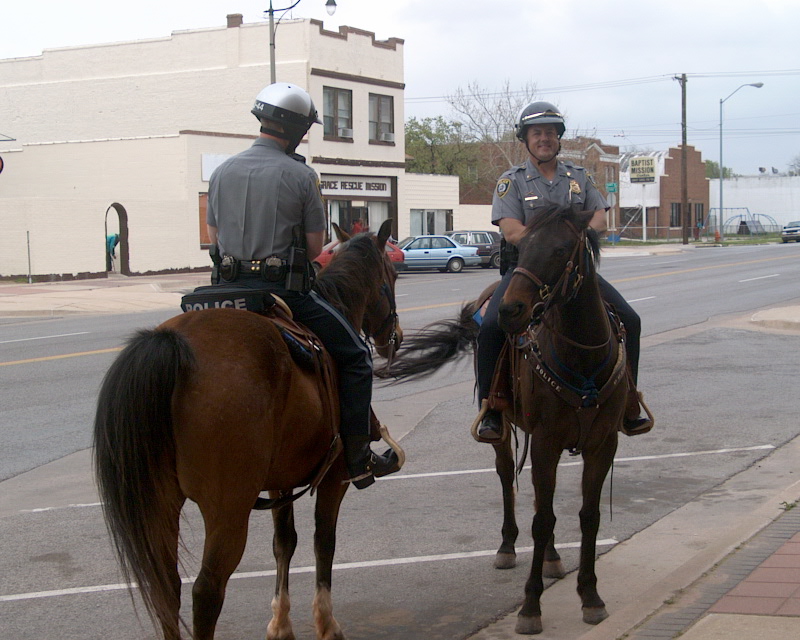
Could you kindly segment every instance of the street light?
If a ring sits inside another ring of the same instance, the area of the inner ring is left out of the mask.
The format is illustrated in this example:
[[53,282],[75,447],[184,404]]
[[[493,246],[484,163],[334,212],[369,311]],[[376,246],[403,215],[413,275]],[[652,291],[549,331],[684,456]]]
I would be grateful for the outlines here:
[[[270,54],[270,71],[271,83],[276,83],[275,44],[275,36],[274,13],[289,11],[299,4],[301,0],[297,0],[288,7],[277,9],[273,9],[272,0],[270,0],[269,8],[266,12],[269,16]],[[327,0],[326,5],[326,12],[331,16],[335,13],[337,6],[335,0]]]
[[724,238],[724,223],[723,192],[724,175],[723,154],[723,104],[742,88],[749,86],[751,87],[760,88],[764,86],[762,82],[744,84],[738,87],[724,99],[720,99],[720,120],[719,125],[720,137],[719,170],[720,174],[719,195],[719,210],[717,224],[720,243]]

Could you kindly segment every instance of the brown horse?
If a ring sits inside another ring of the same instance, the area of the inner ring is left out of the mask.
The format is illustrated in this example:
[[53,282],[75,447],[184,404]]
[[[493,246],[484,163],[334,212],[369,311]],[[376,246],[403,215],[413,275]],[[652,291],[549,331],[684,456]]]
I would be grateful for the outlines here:
[[[274,529],[273,549],[278,564],[272,617],[267,630],[267,640],[288,640],[294,637],[289,619],[288,566],[297,543],[292,505],[288,495],[317,479],[315,513],[316,590],[313,611],[319,640],[341,640],[344,636],[332,613],[331,580],[338,512],[348,485],[342,456],[336,457],[320,482],[319,475],[339,449],[336,392],[325,387],[321,373],[295,363],[284,338],[272,320],[246,310],[214,309],[188,312],[134,336],[107,373],[100,392],[94,430],[94,462],[106,520],[125,579],[137,582],[148,612],[167,640],[180,639],[180,577],[178,571],[179,519],[186,498],[197,503],[205,523],[206,534],[201,568],[193,587],[193,637],[197,640],[212,640],[225,595],[226,586],[245,549],[250,512],[263,490],[281,505],[273,509]],[[396,274],[384,250],[391,226],[388,220],[377,234],[360,234],[347,241],[327,268],[319,274],[316,290],[328,293],[331,305],[346,303],[342,313],[376,343],[377,352],[387,358],[401,339],[394,298]]]
[[[578,585],[585,623],[597,624],[609,615],[596,589],[595,556],[601,491],[615,454],[627,391],[623,334],[618,331],[600,295],[595,268],[600,253],[597,235],[587,227],[593,212],[578,213],[554,208],[533,219],[519,247],[519,261],[499,306],[499,324],[508,334],[512,365],[509,379],[513,400],[503,416],[529,435],[535,503],[532,531],[535,550],[516,629],[522,635],[542,632],[540,601],[544,577],[563,577],[564,570],[554,545],[555,516],[553,506],[558,461],[565,448],[584,457],[580,519],[582,533]],[[478,326],[473,316],[480,306],[480,299],[465,306],[457,320],[436,323],[408,338],[391,371],[398,380],[431,372],[476,342]],[[514,464],[509,436],[494,445],[497,471],[502,482],[504,506],[503,538],[494,565],[505,569],[515,566],[514,544],[518,533],[514,501]]]

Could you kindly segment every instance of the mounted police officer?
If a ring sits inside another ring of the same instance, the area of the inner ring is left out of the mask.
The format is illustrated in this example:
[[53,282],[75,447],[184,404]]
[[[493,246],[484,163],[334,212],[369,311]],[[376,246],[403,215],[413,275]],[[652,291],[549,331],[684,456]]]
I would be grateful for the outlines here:
[[308,263],[322,251],[326,219],[316,173],[294,151],[313,124],[320,122],[312,100],[306,91],[294,84],[274,83],[264,88],[258,95],[251,111],[260,123],[260,135],[250,148],[228,159],[215,170],[210,179],[207,212],[208,233],[212,244],[216,244],[222,257],[219,267],[222,280],[255,289],[264,289],[281,297],[289,306],[295,319],[317,335],[336,363],[339,377],[340,427],[347,469],[352,482],[359,490],[371,485],[376,478],[398,470],[397,456],[392,450],[380,456],[370,449],[370,411],[373,372],[370,352],[363,340],[343,316],[310,288],[308,278],[301,277]]
[[[584,169],[568,161],[558,161],[562,137],[566,130],[564,118],[555,106],[547,102],[538,101],[529,104],[521,111],[515,126],[517,137],[525,146],[529,155],[525,162],[506,171],[497,182],[492,205],[492,223],[499,226],[506,244],[510,246],[510,263],[486,310],[478,336],[478,394],[481,402],[489,397],[495,366],[506,338],[498,323],[498,308],[512,276],[515,259],[515,246],[525,233],[526,223],[553,204],[581,211],[596,211],[589,225],[599,233],[606,231],[606,212],[609,206]],[[638,371],[641,323],[638,315],[614,288],[597,274],[602,297],[614,306],[626,329],[628,365],[635,385]],[[630,392],[623,424],[623,432],[629,435],[647,432],[652,426],[650,419],[641,417],[639,397],[634,386]],[[499,440],[502,434],[502,420],[499,412],[488,409],[478,428],[478,435],[486,441]]]

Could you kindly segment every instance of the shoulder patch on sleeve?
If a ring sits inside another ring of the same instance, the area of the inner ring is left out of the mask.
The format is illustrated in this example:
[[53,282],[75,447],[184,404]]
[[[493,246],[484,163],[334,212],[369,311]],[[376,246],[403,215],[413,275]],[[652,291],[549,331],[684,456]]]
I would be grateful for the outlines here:
[[510,187],[511,181],[509,178],[502,178],[497,182],[496,192],[499,198],[503,198],[508,192]]

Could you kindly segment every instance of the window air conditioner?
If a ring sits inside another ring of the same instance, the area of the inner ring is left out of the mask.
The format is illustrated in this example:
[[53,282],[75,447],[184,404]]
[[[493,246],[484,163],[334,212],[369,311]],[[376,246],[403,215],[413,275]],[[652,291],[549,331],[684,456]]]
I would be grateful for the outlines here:
[[338,131],[338,136],[342,138],[348,138],[352,139],[353,137],[353,129],[347,128],[340,128]]
[[383,142],[394,142],[394,134],[392,133],[383,133],[379,135],[379,140]]

